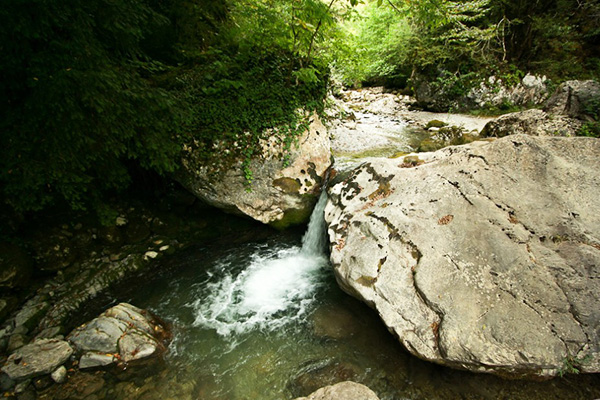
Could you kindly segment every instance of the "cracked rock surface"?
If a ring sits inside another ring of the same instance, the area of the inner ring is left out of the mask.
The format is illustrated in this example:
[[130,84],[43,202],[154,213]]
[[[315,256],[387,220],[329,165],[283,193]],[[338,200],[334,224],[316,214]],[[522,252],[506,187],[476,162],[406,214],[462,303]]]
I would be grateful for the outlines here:
[[165,352],[165,344],[169,336],[164,323],[148,312],[126,303],[120,303],[106,311],[97,318],[75,329],[67,338],[81,356],[80,363],[80,368],[90,368],[109,365],[119,360],[127,363],[136,360],[148,357],[156,357]]
[[525,135],[515,135],[489,142],[479,142],[428,153],[396,159],[368,159],[344,180],[330,187],[326,216],[331,247],[331,259],[337,279],[343,289],[376,309],[384,322],[410,352],[421,358],[452,367],[513,377],[549,377],[564,372],[567,366],[585,372],[600,372],[600,196],[600,140],[587,138],[536,137]]

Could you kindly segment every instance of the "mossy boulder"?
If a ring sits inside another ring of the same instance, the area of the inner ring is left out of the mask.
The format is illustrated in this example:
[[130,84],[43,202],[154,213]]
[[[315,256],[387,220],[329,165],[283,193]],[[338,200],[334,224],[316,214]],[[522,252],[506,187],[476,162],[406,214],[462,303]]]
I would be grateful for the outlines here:
[[[327,130],[315,114],[309,117],[310,126],[292,145],[287,158],[282,156],[286,154],[285,145],[275,135],[261,142],[261,152],[246,165],[241,161],[225,168],[209,168],[193,148],[186,148],[182,162],[182,167],[176,177],[187,189],[208,204],[234,214],[245,215],[264,223],[281,229],[293,225],[307,222],[321,188],[323,179],[332,162],[329,137]],[[244,167],[252,173],[250,183],[247,174],[243,174]]]

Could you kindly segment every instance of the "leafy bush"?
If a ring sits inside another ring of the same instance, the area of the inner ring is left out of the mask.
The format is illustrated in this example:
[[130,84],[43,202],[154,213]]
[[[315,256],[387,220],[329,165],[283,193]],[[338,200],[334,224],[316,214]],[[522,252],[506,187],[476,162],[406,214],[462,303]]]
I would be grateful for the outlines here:
[[[205,59],[201,69],[194,69],[176,78],[179,91],[187,103],[194,105],[191,121],[187,128],[189,138],[193,140],[196,152],[208,162],[214,162],[214,148],[227,148],[226,154],[218,154],[222,163],[242,159],[248,161],[256,154],[259,140],[275,133],[286,148],[290,148],[294,138],[305,129],[298,109],[322,112],[328,79],[327,67],[316,63],[301,68],[300,61],[283,49],[248,48],[242,52],[231,54],[216,51]],[[248,182],[252,179],[251,171],[244,169]]]
[[130,179],[125,161],[135,159],[140,166],[162,173],[174,170],[179,146],[175,138],[184,116],[178,100],[169,92],[155,85],[148,76],[164,67],[145,56],[141,43],[148,29],[169,23],[166,18],[151,8],[148,2],[111,1],[105,0],[30,1],[26,3],[14,0],[5,3],[0,11],[0,41],[2,49],[0,63],[2,101],[0,107],[3,117],[0,121],[0,136],[3,146],[0,162],[0,196],[17,211],[38,210],[51,203],[64,202],[77,210],[101,201],[101,192],[126,187]]
[[600,138],[600,97],[596,97],[588,102],[585,107],[585,113],[593,120],[587,122],[583,125],[579,134],[582,136]]

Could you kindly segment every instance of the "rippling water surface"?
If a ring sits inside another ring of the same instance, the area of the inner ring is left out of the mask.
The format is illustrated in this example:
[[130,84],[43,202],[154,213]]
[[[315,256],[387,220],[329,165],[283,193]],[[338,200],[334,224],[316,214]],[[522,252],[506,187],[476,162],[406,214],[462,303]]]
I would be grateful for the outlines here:
[[366,384],[383,399],[592,399],[600,397],[600,382],[597,376],[577,376],[545,382],[506,381],[492,376],[455,371],[418,360],[406,353],[379,320],[375,312],[341,292],[336,284],[326,255],[322,216],[324,204],[322,201],[304,239],[290,234],[274,234],[270,239],[239,245],[195,249],[166,261],[165,268],[172,271],[138,291],[128,299],[138,306],[148,308],[172,323],[175,334],[163,370],[148,375],[134,376],[130,382],[118,382],[108,392],[107,398],[125,399],[284,400],[306,395],[322,386],[345,380],[352,380]]

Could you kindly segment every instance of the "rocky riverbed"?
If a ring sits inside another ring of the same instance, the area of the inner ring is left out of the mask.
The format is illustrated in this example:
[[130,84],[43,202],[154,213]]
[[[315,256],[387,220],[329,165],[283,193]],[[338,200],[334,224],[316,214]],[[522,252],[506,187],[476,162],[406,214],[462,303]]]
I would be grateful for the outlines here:
[[[593,303],[598,262],[597,205],[594,188],[598,187],[595,139],[533,138],[521,135],[499,140],[476,141],[481,130],[491,119],[461,115],[426,113],[411,110],[412,99],[398,93],[375,88],[341,93],[332,115],[331,145],[338,167],[349,170],[335,178],[327,213],[333,267],[340,287],[377,310],[382,320],[408,350],[420,358],[457,368],[517,377],[546,377],[568,373],[597,372],[597,305]],[[162,362],[170,339],[170,322],[177,321],[176,336],[198,331],[193,324],[182,329],[182,317],[173,313],[165,324],[157,317],[141,323],[148,313],[128,304],[102,312],[119,302],[130,287],[143,287],[158,276],[177,276],[178,265],[162,261],[176,259],[188,246],[246,243],[273,235],[266,226],[215,212],[178,189],[152,207],[143,202],[119,207],[112,227],[102,227],[81,216],[68,221],[37,221],[18,233],[25,244],[4,243],[0,281],[0,354],[4,354],[0,386],[6,397],[23,399],[150,398],[242,398],[243,388],[236,385],[225,397],[217,379],[183,374],[180,369],[194,364]],[[492,399],[509,392],[512,398],[548,397],[549,393],[583,399],[600,397],[600,383],[592,376],[558,380],[550,385],[525,382],[517,392],[497,380],[422,364],[407,355],[383,329],[374,335],[367,327],[378,324],[373,315],[353,304],[349,309],[327,301],[311,313],[306,343],[318,342],[311,359],[293,362],[282,389],[270,388],[269,393],[286,390],[290,397],[328,398],[359,393],[376,398],[368,389],[348,384],[316,390],[349,379],[366,382],[383,399],[391,399],[403,393],[412,398],[472,398],[483,380],[488,390],[480,396]],[[567,117],[572,125],[585,118],[566,106],[577,102],[558,99],[544,113]],[[276,352],[250,356],[246,362],[273,373],[279,368]],[[454,388],[444,384],[426,385],[424,376],[441,375],[465,383]],[[277,335],[270,339],[276,348],[299,352]],[[580,99],[576,83],[563,90],[563,99]],[[204,266],[209,277],[189,287],[190,292],[207,283],[217,271]],[[163,304],[177,295],[160,282]],[[137,301],[153,308],[151,296],[141,295]],[[153,355],[151,363],[137,363],[137,358]],[[357,352],[364,356],[347,359],[342,354]],[[411,154],[465,143],[441,151]],[[364,366],[377,359],[376,371]],[[174,288],[187,287],[175,278]],[[374,340],[382,346],[363,346]],[[244,253],[244,246],[232,251]]]

